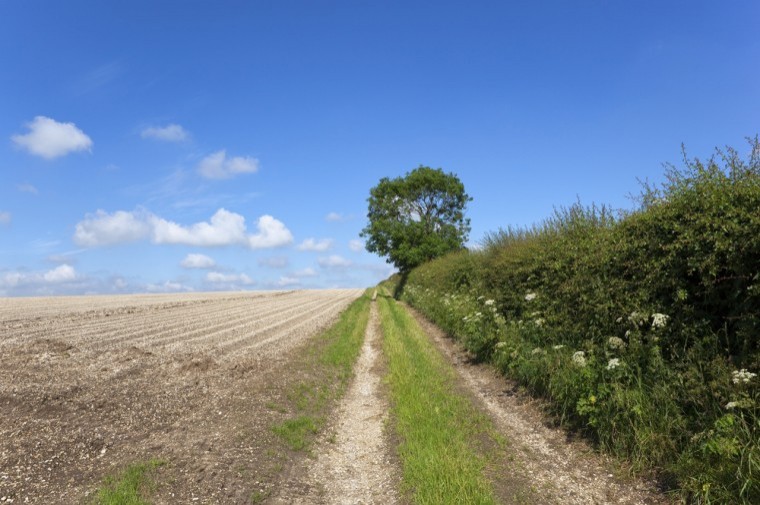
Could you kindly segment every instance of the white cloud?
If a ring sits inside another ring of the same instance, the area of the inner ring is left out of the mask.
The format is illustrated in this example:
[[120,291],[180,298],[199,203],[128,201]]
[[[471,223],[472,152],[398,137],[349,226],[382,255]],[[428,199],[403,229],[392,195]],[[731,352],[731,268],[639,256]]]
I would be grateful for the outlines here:
[[298,285],[301,283],[301,280],[297,278],[293,277],[282,276],[277,282],[277,286],[282,287],[284,287]]
[[114,245],[148,238],[152,230],[150,222],[151,215],[141,210],[131,212],[117,211],[110,215],[99,209],[95,214],[88,214],[83,221],[76,224],[73,240],[78,245],[88,247]]
[[38,189],[34,186],[30,184],[26,183],[22,184],[17,185],[17,189],[22,192],[30,193],[31,194],[36,195],[39,193]]
[[186,292],[193,291],[192,287],[184,285],[178,282],[166,281],[162,284],[149,284],[145,286],[146,291],[156,293]]
[[258,171],[259,167],[259,160],[249,157],[237,157],[227,158],[225,150],[221,150],[208,156],[201,161],[198,166],[198,171],[201,176],[210,179],[228,179],[243,173],[254,173]]
[[246,232],[245,218],[240,215],[221,208],[211,217],[209,222],[199,222],[186,227],[153,215],[150,220],[152,231],[152,241],[158,244],[181,244],[197,246],[221,246],[244,242],[246,238]]
[[72,123],[59,123],[52,119],[42,116],[37,116],[34,120],[26,125],[30,129],[29,133],[22,135],[14,135],[10,138],[18,145],[34,155],[47,159],[54,159],[75,151],[89,151],[93,144],[92,140]]
[[352,266],[352,262],[338,255],[331,255],[327,257],[323,257],[318,259],[318,263],[321,267],[326,268],[344,268]]
[[297,246],[297,249],[301,251],[312,251],[323,252],[329,250],[332,246],[334,240],[328,239],[317,240],[313,238],[306,238],[302,243]]
[[78,276],[74,268],[66,263],[44,273],[36,272],[23,272],[13,271],[4,273],[0,279],[0,287],[5,288],[16,288],[31,287],[35,286],[39,287],[48,284],[60,284],[78,280]]
[[329,212],[325,218],[327,222],[338,222],[343,220],[344,218],[341,214],[334,212]]
[[184,258],[180,264],[183,268],[190,269],[207,269],[215,267],[216,263],[213,259],[206,255],[200,254],[191,253]]
[[293,239],[291,232],[287,229],[283,223],[269,215],[264,215],[259,218],[257,225],[259,233],[248,237],[249,246],[253,249],[280,247],[292,243]]
[[365,247],[365,243],[361,240],[357,239],[353,239],[349,241],[349,247],[351,251],[355,252],[359,252],[363,251]]
[[228,274],[217,272],[209,272],[206,276],[206,280],[211,283],[217,284],[221,283],[234,284],[251,285],[255,283],[254,280],[244,273],[240,274]]
[[170,124],[164,127],[149,127],[142,130],[141,135],[142,138],[152,138],[158,140],[170,142],[180,142],[189,138],[189,134],[182,126],[175,124]]
[[79,245],[89,247],[111,245],[148,239],[157,244],[179,244],[205,247],[216,246],[242,245],[254,249],[271,248],[283,246],[292,243],[293,238],[291,233],[282,222],[268,215],[261,216],[257,223],[257,233],[248,235],[244,217],[221,208],[210,218],[209,222],[200,222],[188,226],[184,226],[139,209],[133,212],[119,211],[109,214],[101,210],[89,215],[75,227],[74,241]]
[[75,280],[76,278],[76,274],[75,269],[71,266],[67,264],[63,264],[47,272],[43,275],[43,279],[47,282],[52,283],[57,283]]
[[0,212],[0,225],[8,225],[11,223],[12,217],[10,213],[8,212]]

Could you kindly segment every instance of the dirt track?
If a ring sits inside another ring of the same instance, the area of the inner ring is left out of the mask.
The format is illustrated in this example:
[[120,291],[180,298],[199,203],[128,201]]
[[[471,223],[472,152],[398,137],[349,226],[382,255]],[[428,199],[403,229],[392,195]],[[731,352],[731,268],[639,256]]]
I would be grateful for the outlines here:
[[99,484],[101,478],[123,464],[152,457],[165,458],[171,462],[164,471],[169,482],[158,498],[158,502],[243,503],[250,499],[250,472],[258,463],[256,436],[266,430],[265,392],[277,387],[277,379],[287,368],[288,354],[306,338],[334,321],[339,312],[361,293],[361,289],[264,293],[237,293],[36,299],[0,299],[0,497],[12,498],[14,503],[78,503]]

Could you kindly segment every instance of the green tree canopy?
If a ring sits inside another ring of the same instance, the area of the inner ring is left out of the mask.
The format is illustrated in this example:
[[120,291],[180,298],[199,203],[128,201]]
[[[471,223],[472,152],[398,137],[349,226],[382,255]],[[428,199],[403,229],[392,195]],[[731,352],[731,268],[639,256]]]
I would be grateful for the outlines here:
[[464,217],[466,204],[473,199],[465,192],[464,186],[455,174],[421,165],[404,176],[392,179],[384,178],[370,191],[368,217],[369,222],[360,235],[365,238],[367,250],[387,257],[387,262],[394,264],[402,274],[427,261],[463,247],[470,230],[470,219]]

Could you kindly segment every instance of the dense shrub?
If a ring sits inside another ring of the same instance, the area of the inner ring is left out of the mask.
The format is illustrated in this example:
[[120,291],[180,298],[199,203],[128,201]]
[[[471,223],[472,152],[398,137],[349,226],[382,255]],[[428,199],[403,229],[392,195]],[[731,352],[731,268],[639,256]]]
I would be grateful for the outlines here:
[[760,281],[760,143],[751,140],[752,154],[744,161],[731,148],[706,161],[685,159],[684,168],[668,167],[667,182],[660,187],[644,186],[638,209],[617,215],[604,207],[574,205],[529,230],[502,230],[488,236],[481,251],[455,253],[417,268],[407,277],[403,296],[460,341],[480,359],[490,361],[534,393],[549,399],[552,410],[564,424],[583,431],[604,449],[629,459],[636,469],[654,469],[675,479],[685,498],[696,503],[760,503],[760,376]]

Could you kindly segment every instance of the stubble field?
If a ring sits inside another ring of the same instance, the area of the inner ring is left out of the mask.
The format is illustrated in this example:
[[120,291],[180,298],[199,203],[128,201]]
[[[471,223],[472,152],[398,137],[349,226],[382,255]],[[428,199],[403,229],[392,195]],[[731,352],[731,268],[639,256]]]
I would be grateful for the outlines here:
[[276,384],[278,375],[286,373],[290,355],[305,339],[334,322],[339,313],[363,292],[359,290],[325,290],[317,291],[17,299],[0,299],[0,498],[13,499],[13,503],[78,503],[85,498],[106,474],[130,462],[155,456],[171,461],[170,477],[162,492],[166,502],[189,500],[237,502],[249,499],[239,481],[245,480],[246,468],[258,465],[254,433],[265,433],[266,409],[261,400]]

